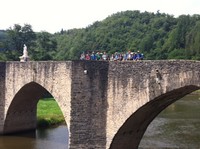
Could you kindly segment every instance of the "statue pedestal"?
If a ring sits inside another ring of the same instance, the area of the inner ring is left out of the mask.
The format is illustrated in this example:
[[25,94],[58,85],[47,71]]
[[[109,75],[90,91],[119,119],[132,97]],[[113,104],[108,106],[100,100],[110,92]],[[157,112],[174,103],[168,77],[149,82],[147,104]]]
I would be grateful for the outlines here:
[[30,60],[30,58],[28,57],[21,56],[19,58],[21,63],[22,62],[26,62]]

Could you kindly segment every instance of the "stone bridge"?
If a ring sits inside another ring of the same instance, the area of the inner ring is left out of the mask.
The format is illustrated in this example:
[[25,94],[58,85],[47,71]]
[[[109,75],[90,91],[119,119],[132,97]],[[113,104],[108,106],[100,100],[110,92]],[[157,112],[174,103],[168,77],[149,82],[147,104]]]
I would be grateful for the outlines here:
[[134,149],[138,148],[141,139],[151,121],[166,107],[182,97],[196,90],[200,89],[200,61],[169,60],[171,61],[150,61],[128,62],[85,61],[65,61],[27,62],[23,63],[17,62],[0,62],[0,134],[5,134],[25,131],[36,128],[36,112],[38,100],[42,98],[47,91],[55,98],[64,116],[69,132],[69,149]]

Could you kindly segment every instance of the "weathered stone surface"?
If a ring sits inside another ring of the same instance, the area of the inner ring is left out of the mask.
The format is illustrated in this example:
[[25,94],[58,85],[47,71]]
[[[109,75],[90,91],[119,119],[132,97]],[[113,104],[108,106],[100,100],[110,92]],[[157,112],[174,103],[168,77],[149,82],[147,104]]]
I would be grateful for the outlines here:
[[50,92],[57,101],[61,109],[66,120],[67,124],[70,124],[70,113],[71,91],[71,62],[53,62],[28,62],[24,63],[16,62],[6,62],[5,87],[5,96],[4,103],[5,101],[4,110],[4,123],[5,121],[4,129],[2,133],[8,133],[12,132],[25,130],[30,129],[34,129],[36,126],[36,108],[38,100],[46,93],[46,91]]
[[[107,96],[108,66],[108,62],[86,61],[82,62],[78,61],[74,61],[72,68],[72,78],[73,82],[72,84],[71,117],[71,122],[70,130],[71,134],[70,141],[70,148],[75,149],[79,148],[84,149],[101,149],[105,148],[106,142],[106,114],[108,106],[107,103]],[[84,70],[87,70],[87,74],[84,74]]]
[[[134,63],[130,62],[122,62],[117,64],[113,63],[109,63],[108,84],[108,93],[107,98],[108,102],[107,121],[107,136],[107,144],[106,148],[117,149],[133,149],[137,148],[144,133],[147,127],[152,120],[165,108],[170,104],[174,102],[189,93],[196,90],[200,87],[200,61],[184,61],[178,60],[174,61],[172,60],[170,61],[142,61]],[[159,80],[158,82],[158,78],[159,75]]]
[[62,111],[69,129],[69,149],[133,149],[137,148],[144,133],[150,122],[164,109],[169,105],[187,94],[200,88],[200,61],[195,61],[172,60],[170,61],[153,61],[121,62],[91,61],[75,61],[55,62],[51,61],[43,62],[28,62],[24,63],[16,62],[0,62],[0,86],[1,90],[0,95],[0,133],[2,134],[33,129],[36,127],[36,110],[38,100],[48,91],[57,101]]

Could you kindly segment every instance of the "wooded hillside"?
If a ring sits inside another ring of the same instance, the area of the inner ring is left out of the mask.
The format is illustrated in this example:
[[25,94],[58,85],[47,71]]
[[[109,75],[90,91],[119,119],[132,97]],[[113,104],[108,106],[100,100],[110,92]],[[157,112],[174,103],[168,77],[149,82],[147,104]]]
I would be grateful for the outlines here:
[[0,31],[0,48],[1,53],[0,60],[18,60],[18,56],[22,54],[23,44],[26,44],[32,60],[66,60],[79,59],[81,53],[89,51],[105,51],[110,54],[116,52],[121,52],[130,50],[132,51],[136,51],[140,50],[145,55],[145,59],[195,59],[200,60],[200,15],[182,15],[177,18],[167,14],[158,12],[154,13],[135,11],[127,11],[123,12],[119,12],[110,16],[109,16],[102,21],[97,21],[85,28],[80,29],[62,30],[60,32],[53,34],[46,32],[41,32],[37,33],[33,31],[31,25],[24,24],[24,26],[16,25],[8,30],[4,31]]

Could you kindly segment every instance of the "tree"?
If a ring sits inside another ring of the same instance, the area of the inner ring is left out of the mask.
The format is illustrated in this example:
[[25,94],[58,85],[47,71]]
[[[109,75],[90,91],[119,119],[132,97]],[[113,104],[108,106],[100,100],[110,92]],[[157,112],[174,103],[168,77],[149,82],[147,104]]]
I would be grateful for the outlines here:
[[200,59],[200,22],[200,15],[182,15],[177,18],[167,14],[158,12],[156,14],[147,12],[133,11],[124,11],[112,15],[101,21],[97,21],[85,28],[68,30],[66,31],[62,30],[54,34],[51,34],[47,32],[42,32],[35,34],[32,30],[30,25],[21,26],[16,24],[13,28],[11,28],[5,32],[7,41],[1,40],[2,35],[0,33],[0,49],[10,49],[3,52],[5,56],[2,54],[0,59],[4,59],[11,60],[18,59],[19,53],[22,54],[23,43],[27,44],[29,53],[34,60],[70,60],[79,59],[81,53],[84,52],[100,51],[101,52],[105,51],[110,54],[117,52],[122,52],[130,50],[135,51],[139,50],[145,54],[145,58],[150,59],[164,59],[171,58]]
[[10,58],[8,59],[14,60],[18,60],[19,55],[22,53],[23,45],[25,44],[30,48],[32,46],[34,46],[34,42],[36,38],[36,36],[32,29],[31,25],[25,24],[23,27],[17,24],[15,24],[13,28],[10,27],[7,31],[7,49],[10,56]]
[[186,37],[186,47],[190,53],[190,55],[191,55],[193,59],[200,59],[200,21],[198,21],[194,27],[194,29],[193,27],[191,31]]
[[50,33],[46,32],[41,32],[37,34],[37,37],[36,44],[35,48],[30,51],[30,56],[31,54],[32,59],[37,60],[51,60],[53,59],[53,55],[55,55],[55,51],[57,47],[57,43],[55,39]]
[[31,25],[25,24],[23,27],[17,24],[15,24],[13,28],[10,27],[7,31],[8,35],[9,47],[11,50],[15,50],[20,51],[22,48],[25,43],[28,46],[32,46],[34,41],[35,41],[36,37],[36,36],[32,29]]

